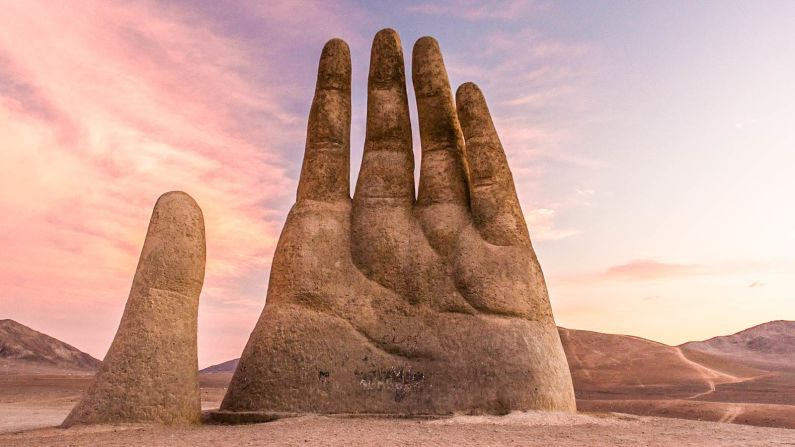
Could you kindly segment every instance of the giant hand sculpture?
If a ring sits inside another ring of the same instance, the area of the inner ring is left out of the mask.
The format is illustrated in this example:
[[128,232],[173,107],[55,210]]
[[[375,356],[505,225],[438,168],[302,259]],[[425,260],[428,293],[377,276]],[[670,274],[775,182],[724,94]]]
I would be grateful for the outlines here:
[[350,83],[351,73],[349,49],[341,39],[328,41],[321,55],[296,203],[289,214],[274,257],[266,305],[243,353],[218,415],[263,417],[284,412],[405,414],[494,413],[532,409],[575,411],[575,402],[570,375],[552,314],[542,272],[534,254],[507,161],[480,90],[471,82],[460,86],[454,103],[438,43],[428,36],[417,41],[413,51],[413,79],[419,116],[422,157],[417,198],[414,192],[412,140],[401,43],[395,31],[383,30],[374,37],[369,74],[366,137],[361,169],[352,201],[349,186]]

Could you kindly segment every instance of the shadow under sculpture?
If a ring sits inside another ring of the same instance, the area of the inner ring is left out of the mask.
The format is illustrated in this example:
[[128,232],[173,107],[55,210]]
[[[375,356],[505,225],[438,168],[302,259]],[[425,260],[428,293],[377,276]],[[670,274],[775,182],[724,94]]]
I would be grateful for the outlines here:
[[243,352],[216,419],[228,422],[265,421],[286,413],[441,415],[457,412],[502,414],[512,410],[576,411],[572,381],[551,310],[543,275],[533,250],[507,161],[480,90],[471,82],[460,86],[454,103],[438,43],[430,37],[421,38],[413,48],[413,80],[418,110],[422,155],[418,193],[415,199],[412,139],[401,44],[397,33],[389,29],[378,32],[373,42],[369,74],[366,135],[362,164],[353,199],[349,190],[349,158],[351,70],[348,45],[336,38],[327,43],[321,55],[296,203],[288,215],[274,258],[265,308]]
[[184,192],[169,192],[159,198],[154,208],[128,300],[115,338],[93,382],[82,399],[63,422],[64,427],[80,424],[139,422],[170,424],[195,424],[201,421],[201,406],[198,379],[197,344],[197,318],[199,298],[203,283],[205,268],[205,234],[202,212],[194,200]]

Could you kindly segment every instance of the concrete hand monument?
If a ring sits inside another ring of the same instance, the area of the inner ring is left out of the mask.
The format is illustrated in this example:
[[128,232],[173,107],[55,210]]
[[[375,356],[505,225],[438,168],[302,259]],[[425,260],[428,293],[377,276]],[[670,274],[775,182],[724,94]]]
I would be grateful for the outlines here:
[[436,415],[456,412],[493,413],[532,409],[575,411],[575,402],[570,374],[552,314],[543,275],[533,250],[505,155],[480,89],[470,82],[459,87],[454,101],[437,41],[428,37],[418,40],[413,49],[412,77],[417,103],[422,154],[418,192],[415,196],[412,138],[402,50],[398,34],[386,29],[374,36],[369,72],[366,133],[362,165],[352,199],[349,184],[351,97],[350,51],[342,40],[328,41],[321,55],[296,203],[288,215],[274,258],[265,308],[251,335],[217,417],[229,420],[260,420],[283,413],[364,413],[398,415]]
[[199,297],[203,283],[205,268],[205,238],[202,212],[194,200],[184,192],[170,192],[161,196],[155,205],[127,303],[116,335],[93,382],[82,399],[63,422],[64,427],[80,424],[132,422],[151,422],[167,424],[191,424],[201,422],[201,406],[198,381],[197,342],[197,318]]

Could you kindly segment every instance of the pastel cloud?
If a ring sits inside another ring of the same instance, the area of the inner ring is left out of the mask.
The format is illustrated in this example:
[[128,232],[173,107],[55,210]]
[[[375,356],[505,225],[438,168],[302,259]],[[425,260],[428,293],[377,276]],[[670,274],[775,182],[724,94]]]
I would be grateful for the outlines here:
[[428,2],[411,5],[406,9],[410,12],[431,15],[440,15],[456,17],[471,21],[502,19],[503,20],[514,20],[531,11],[536,2],[525,0],[492,0],[488,1],[466,0],[446,0],[448,1]]
[[[652,283],[678,280],[699,277],[744,277],[749,274],[762,273],[780,273],[792,267],[792,263],[785,261],[746,261],[702,263],[682,263],[652,259],[636,259],[620,264],[612,265],[601,271],[576,274],[555,275],[553,281],[562,283],[579,284],[586,284],[627,282]],[[761,287],[766,284],[761,281],[754,281],[747,287],[752,288]]]
[[567,228],[560,228],[556,225],[555,218],[556,212],[554,209],[542,208],[537,208],[525,213],[525,217],[532,239],[536,242],[560,240],[581,234],[583,230]]
[[638,280],[647,280],[663,278],[678,277],[703,273],[705,268],[699,265],[695,265],[668,263],[652,260],[642,260],[634,260],[622,265],[611,266],[605,271],[604,276],[608,278],[616,278]]
[[[693,264],[666,262],[649,259],[638,259],[619,265],[609,267],[603,274],[603,278],[616,278],[634,280],[649,280],[671,278],[680,278],[690,276],[734,276],[750,274],[757,272],[782,272],[792,268],[792,263],[785,260],[716,262],[700,264]],[[760,281],[755,281],[748,287],[760,287],[766,284]]]
[[[129,288],[151,209],[160,193],[181,189],[192,195],[204,210],[207,232],[208,258],[201,326],[218,328],[217,320],[251,326],[263,303],[267,272],[283,218],[294,194],[294,159],[301,157],[305,117],[296,104],[312,90],[263,60],[260,48],[247,39],[223,34],[216,23],[185,8],[144,2],[127,4],[87,1],[78,5],[31,1],[6,4],[0,24],[0,170],[4,186],[0,190],[0,206],[7,217],[0,224],[0,242],[4,247],[0,262],[0,313],[49,330],[101,358],[111,338]],[[336,14],[319,5],[296,12],[286,1],[274,10],[293,21],[328,23]],[[203,358],[223,359],[229,352],[203,352]],[[97,328],[93,331],[74,331],[77,326]],[[285,46],[274,32],[272,44]],[[254,15],[257,5],[248,5]],[[280,19],[272,13],[267,20]]]

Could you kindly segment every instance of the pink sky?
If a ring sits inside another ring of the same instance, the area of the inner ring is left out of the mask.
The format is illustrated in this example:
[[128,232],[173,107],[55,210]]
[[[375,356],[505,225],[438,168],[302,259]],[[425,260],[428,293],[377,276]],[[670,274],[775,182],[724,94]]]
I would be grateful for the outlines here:
[[319,52],[325,40],[339,35],[352,45],[354,96],[352,178],[356,178],[363,140],[365,85],[370,39],[378,29],[389,26],[401,32],[406,52],[419,35],[434,34],[442,45],[452,82],[477,81],[487,95],[513,170],[522,203],[549,286],[557,321],[567,327],[633,334],[673,344],[728,333],[772,319],[795,319],[795,212],[793,206],[795,151],[795,57],[790,49],[795,33],[783,17],[792,17],[795,9],[789,2],[695,4],[685,15],[672,5],[625,5],[598,9],[573,3],[510,0],[486,2],[452,1],[383,6],[343,0],[328,2],[241,2],[220,7],[214,2],[4,2],[0,25],[0,241],[0,318],[11,318],[66,341],[101,359],[109,346],[126,300],[153,203],[162,192],[181,189],[195,197],[205,213],[209,259],[200,309],[200,366],[237,357],[263,306],[271,258],[285,215],[293,201]]

